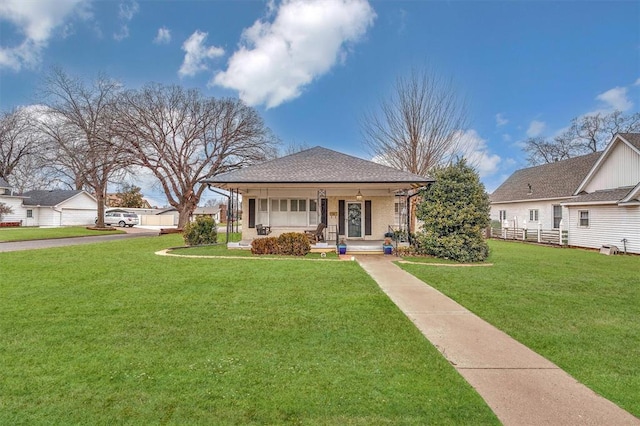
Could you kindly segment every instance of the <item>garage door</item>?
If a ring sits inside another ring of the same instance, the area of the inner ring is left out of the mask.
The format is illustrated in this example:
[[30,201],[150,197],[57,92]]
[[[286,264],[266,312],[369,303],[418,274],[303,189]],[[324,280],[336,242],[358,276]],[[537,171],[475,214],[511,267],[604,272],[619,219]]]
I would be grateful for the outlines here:
[[97,210],[64,209],[63,208],[61,216],[61,226],[84,225],[90,225],[94,224],[97,216]]

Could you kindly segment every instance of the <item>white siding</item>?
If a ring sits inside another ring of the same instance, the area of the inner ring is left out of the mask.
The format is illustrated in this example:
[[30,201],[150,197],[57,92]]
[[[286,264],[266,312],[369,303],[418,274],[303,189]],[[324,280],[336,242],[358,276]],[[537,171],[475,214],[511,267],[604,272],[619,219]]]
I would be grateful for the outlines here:
[[2,222],[15,222],[24,221],[26,217],[26,210],[22,206],[22,199],[13,197],[0,197],[0,201],[11,208],[13,212],[12,213],[4,214],[2,216]]
[[[562,200],[555,200],[553,201],[539,201],[497,204],[491,204],[491,220],[499,220],[499,210],[505,210],[507,219],[509,223],[509,227],[523,228],[525,221],[528,229],[532,229],[537,228],[539,223],[541,224],[543,229],[553,229],[553,205],[559,205]],[[538,221],[530,222],[529,210],[538,209]],[[566,209],[563,209],[563,219],[566,219]]]
[[[616,245],[621,251],[623,248],[622,238],[627,238],[627,252],[640,254],[640,206],[619,207],[615,205],[609,206],[570,206],[569,211],[569,245],[590,248],[599,248],[603,245]],[[579,227],[579,212],[583,210],[589,211],[589,227]]]
[[640,180],[640,156],[631,147],[621,142],[616,144],[584,189],[590,193],[597,190],[610,189],[628,186],[636,186]]
[[39,210],[38,214],[38,221],[37,226],[61,226],[61,218],[60,213],[56,211],[49,207],[41,207],[39,208],[34,208],[34,217],[36,214],[36,210]]

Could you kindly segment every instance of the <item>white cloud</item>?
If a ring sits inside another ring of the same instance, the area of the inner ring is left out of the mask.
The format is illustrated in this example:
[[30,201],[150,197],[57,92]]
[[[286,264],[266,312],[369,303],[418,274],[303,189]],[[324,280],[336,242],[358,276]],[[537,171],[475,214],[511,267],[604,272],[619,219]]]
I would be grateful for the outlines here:
[[495,117],[496,121],[496,126],[499,127],[506,125],[509,121],[510,120],[506,119],[502,113],[498,113]]
[[625,111],[631,108],[633,104],[627,97],[627,87],[616,87],[607,91],[596,96],[596,99],[605,103],[608,109],[614,110]]
[[186,53],[182,64],[178,72],[181,77],[188,76],[193,76],[200,72],[208,69],[207,62],[206,64],[207,59],[212,59],[224,55],[224,51],[221,47],[212,46],[208,47],[204,44],[208,35],[208,33],[196,30],[183,44],[182,48]]
[[544,130],[546,126],[545,122],[534,120],[532,120],[526,133],[528,137],[536,137],[540,135]]
[[134,0],[130,2],[123,2],[119,4],[119,10],[118,17],[121,23],[119,32],[114,33],[113,37],[116,41],[120,41],[124,39],[129,37],[129,28],[128,24],[139,11],[139,4]]
[[469,165],[473,166],[481,177],[492,175],[496,172],[501,161],[501,157],[495,154],[491,154],[486,144],[486,140],[480,137],[476,130],[471,129],[461,132],[459,136],[459,147],[460,153],[467,161]]
[[376,16],[375,12],[366,0],[285,0],[277,9],[273,9],[274,4],[270,3],[271,10],[267,19],[257,21],[243,32],[243,40],[239,48],[229,60],[227,70],[218,72],[210,83],[238,91],[241,99],[250,105],[265,104],[268,108],[275,107],[300,95],[304,87],[309,84],[316,78],[326,73],[340,60],[345,58],[350,44],[357,42],[372,24]]
[[2,0],[0,4],[0,23],[8,22],[13,25],[16,32],[23,37],[19,44],[12,46],[6,46],[0,40],[0,68],[9,68],[19,72],[22,68],[33,68],[40,62],[42,53],[57,27],[64,27],[65,22],[71,18],[75,12],[82,18],[82,6],[88,5],[88,0],[60,0],[48,2],[17,0]]
[[640,86],[640,78],[638,78],[633,85],[636,86]]
[[171,40],[171,33],[169,29],[165,27],[160,27],[162,28],[159,28],[156,36],[154,39],[154,43],[159,44],[168,44]]

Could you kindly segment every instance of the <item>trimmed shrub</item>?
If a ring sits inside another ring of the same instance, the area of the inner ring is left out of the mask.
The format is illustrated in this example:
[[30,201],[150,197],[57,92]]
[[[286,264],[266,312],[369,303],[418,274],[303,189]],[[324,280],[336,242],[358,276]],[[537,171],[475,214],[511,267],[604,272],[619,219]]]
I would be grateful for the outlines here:
[[267,237],[263,238],[258,238],[253,240],[251,244],[251,252],[258,255],[265,254],[279,254],[279,246],[277,237]]
[[184,228],[183,233],[183,237],[186,245],[191,246],[211,244],[217,243],[217,226],[215,221],[212,217],[206,216],[198,216],[195,221],[188,223]]
[[278,238],[278,245],[280,250],[279,254],[286,255],[303,256],[310,252],[310,245],[308,237],[305,234],[292,232],[290,233],[283,233]]

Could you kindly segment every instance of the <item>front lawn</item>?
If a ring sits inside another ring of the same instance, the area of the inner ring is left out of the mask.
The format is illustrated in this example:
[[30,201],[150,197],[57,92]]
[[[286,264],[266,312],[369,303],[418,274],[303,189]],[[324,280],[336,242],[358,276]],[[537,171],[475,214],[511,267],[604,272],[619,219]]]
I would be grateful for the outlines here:
[[490,244],[492,266],[484,268],[437,268],[429,265],[399,264],[402,268],[418,277],[553,362],[593,390],[627,410],[636,416],[640,416],[640,310],[640,256],[605,256],[593,251],[547,247],[492,240]]
[[154,251],[183,244],[180,235],[167,235],[29,252],[0,253],[0,329],[2,333],[0,359],[0,424],[319,424],[323,425],[418,424],[499,424],[492,411],[355,262],[255,261],[244,259],[198,259],[155,256]]
[[70,227],[61,227],[49,228],[29,227],[7,228],[0,228],[0,242],[23,241],[32,240],[63,238],[88,236],[121,234],[125,232],[121,230],[98,231],[85,228],[87,227],[75,226]]

